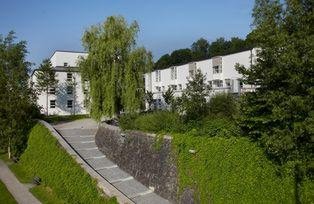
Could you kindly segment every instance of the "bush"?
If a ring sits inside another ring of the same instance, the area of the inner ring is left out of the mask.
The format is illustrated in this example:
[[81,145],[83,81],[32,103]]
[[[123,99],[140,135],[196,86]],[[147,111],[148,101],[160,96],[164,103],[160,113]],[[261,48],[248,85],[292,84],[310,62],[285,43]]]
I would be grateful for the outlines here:
[[125,115],[120,118],[119,123],[122,129],[136,130],[140,130],[142,131],[158,133],[159,132],[180,132],[182,128],[182,123],[179,115],[176,113],[168,111],[154,111],[156,112],[152,112],[141,115]]
[[[178,134],[174,136],[173,145],[177,157],[178,179],[181,192],[186,188],[190,188],[194,189],[195,193],[194,197],[199,198],[201,203],[295,203],[294,178],[293,163],[280,168],[269,161],[264,154],[263,150],[246,138],[197,137],[189,134]],[[309,198],[311,190],[304,188],[308,191],[301,193]],[[190,149],[196,150],[195,154],[188,153]]]
[[226,117],[233,117],[237,112],[237,106],[235,98],[231,94],[225,93],[218,93],[220,94],[216,94],[210,99],[209,104],[209,111],[211,115],[214,115]]
[[234,121],[228,118],[220,117],[220,118],[209,116],[204,119],[203,120],[200,126],[197,131],[197,134],[200,135],[212,137],[218,136],[219,137],[224,137],[228,138],[234,136],[239,136],[240,132],[239,128],[236,125]]
[[96,181],[91,178],[75,161],[64,149],[62,149],[57,141],[43,125],[37,124],[32,130],[29,135],[28,146],[24,153],[22,155],[18,164],[12,165],[13,169],[19,169],[20,174],[25,174],[25,177],[31,178],[38,175],[42,180],[42,185],[51,188],[51,189],[57,197],[69,203],[116,203],[115,197],[110,199],[102,197],[100,191],[97,187]]

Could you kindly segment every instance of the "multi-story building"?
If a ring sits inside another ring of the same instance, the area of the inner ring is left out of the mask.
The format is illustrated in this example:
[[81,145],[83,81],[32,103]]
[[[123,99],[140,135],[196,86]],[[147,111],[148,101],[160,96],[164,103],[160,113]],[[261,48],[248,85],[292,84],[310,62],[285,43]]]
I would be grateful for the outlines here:
[[[44,115],[48,112],[49,115],[59,115],[82,114],[88,114],[88,108],[86,107],[85,96],[88,92],[88,89],[83,90],[82,85],[82,80],[78,68],[78,63],[80,59],[86,57],[87,53],[82,52],[62,51],[55,51],[51,57],[50,60],[55,71],[56,75],[56,79],[58,82],[56,87],[50,87],[48,93],[48,102],[47,99],[47,93],[44,91],[38,94],[37,104],[41,107],[41,111]],[[35,69],[31,76],[31,83],[33,87],[36,87],[36,75],[37,69]]]
[[242,92],[253,91],[254,87],[250,85],[244,85],[241,81],[242,76],[236,71],[235,66],[238,63],[247,67],[248,67],[254,63],[256,59],[256,49],[250,50],[223,56],[217,56],[210,59],[194,62],[178,66],[173,66],[166,69],[156,70],[150,73],[146,73],[144,77],[145,79],[145,90],[153,93],[154,102],[154,106],[158,108],[163,107],[165,104],[162,94],[170,87],[174,90],[174,96],[180,96],[185,88],[188,82],[195,74],[196,70],[200,70],[206,77],[206,81],[211,88],[210,93],[211,96],[218,92],[226,92],[234,94],[239,94]]
[[[166,69],[158,70],[144,74],[145,82],[145,90],[153,93],[154,103],[155,107],[160,108],[164,107],[165,103],[162,95],[170,86],[174,91],[174,95],[177,97],[181,95],[187,84],[192,78],[196,72],[196,70],[200,70],[205,76],[208,84],[211,88],[210,95],[221,92],[226,92],[234,94],[239,94],[248,91],[252,91],[255,89],[250,85],[242,84],[240,80],[243,77],[236,71],[235,66],[237,63],[249,67],[256,59],[256,49],[250,50],[223,56],[217,56],[210,59],[194,62],[178,66],[173,66]],[[84,52],[62,51],[55,51],[51,57],[50,60],[56,73],[56,78],[58,82],[56,87],[50,87],[48,93],[48,100],[46,91],[39,93],[37,102],[40,107],[43,114],[56,115],[85,114],[90,113],[86,102],[88,91],[88,82],[86,82],[87,86],[83,89],[81,76],[78,69],[78,63],[81,58],[85,58],[88,54]],[[35,69],[31,76],[31,82],[32,86],[36,87],[36,75],[37,69]]]

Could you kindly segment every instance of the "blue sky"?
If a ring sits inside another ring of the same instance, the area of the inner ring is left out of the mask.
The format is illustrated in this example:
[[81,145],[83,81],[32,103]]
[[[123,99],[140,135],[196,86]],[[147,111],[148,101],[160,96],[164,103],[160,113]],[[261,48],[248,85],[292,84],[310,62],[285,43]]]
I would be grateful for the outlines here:
[[67,50],[84,51],[81,42],[81,38],[85,30],[92,25],[102,22],[109,16],[114,15],[122,15],[130,22],[134,20],[138,21],[140,27],[140,31],[138,39],[138,44],[143,46],[152,51],[155,61],[162,55],[170,52],[176,49],[189,47],[198,38],[203,37],[210,41],[212,41],[219,37],[224,37],[229,38],[235,36],[244,38],[251,30],[250,26],[252,22],[251,13],[255,0],[160,0],[151,1],[139,0],[56,0],[52,1],[42,0],[0,0],[1,9],[0,16],[0,34],[5,35],[11,30],[14,30],[19,40],[26,40],[28,44],[28,60],[38,65],[44,58],[50,57],[54,50]]

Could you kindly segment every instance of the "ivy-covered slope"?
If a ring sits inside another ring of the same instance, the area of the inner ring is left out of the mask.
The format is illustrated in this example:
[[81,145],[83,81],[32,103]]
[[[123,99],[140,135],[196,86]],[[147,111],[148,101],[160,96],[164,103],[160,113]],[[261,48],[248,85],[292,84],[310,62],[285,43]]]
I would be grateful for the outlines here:
[[[194,197],[202,203],[286,203],[295,203],[295,185],[293,168],[293,164],[287,165],[283,167],[278,167],[266,158],[262,149],[251,142],[246,138],[197,137],[186,134],[178,134],[174,136],[173,145],[177,158],[177,163],[179,184],[181,192],[186,188],[193,189],[195,193]],[[313,182],[306,181],[301,188],[301,199],[302,203],[311,203],[314,199],[310,192],[313,190]],[[189,152],[189,150],[196,150],[194,154]]]

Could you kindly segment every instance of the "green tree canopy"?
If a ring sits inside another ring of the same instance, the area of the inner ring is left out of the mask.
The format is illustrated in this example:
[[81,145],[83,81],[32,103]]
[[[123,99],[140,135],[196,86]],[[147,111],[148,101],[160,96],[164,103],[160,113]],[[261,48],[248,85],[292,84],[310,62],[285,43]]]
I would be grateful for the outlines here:
[[180,101],[181,110],[184,112],[186,121],[187,120],[198,120],[204,117],[204,116],[208,115],[208,105],[206,99],[209,95],[209,91],[210,89],[208,85],[206,83],[206,78],[199,69],[198,71],[197,69],[196,73],[192,79],[188,81],[187,87],[186,88],[182,94]]
[[175,65],[181,65],[193,61],[197,61],[207,59],[216,56],[221,55],[225,55],[229,54],[243,51],[248,50],[253,48],[253,42],[250,38],[251,34],[249,34],[246,39],[242,39],[237,37],[233,37],[229,40],[224,39],[226,38],[221,37],[210,43],[206,39],[202,38],[199,39],[191,45],[191,49],[188,48],[175,50],[170,54],[172,55],[166,54],[159,58],[154,65],[154,69],[165,69]]
[[203,60],[209,58],[209,50],[210,46],[209,42],[205,39],[203,38],[201,38],[199,39],[191,45],[191,49],[193,57],[193,60]]
[[254,20],[254,29],[250,37],[260,49],[257,55],[258,58],[255,65],[247,68],[242,66],[237,67],[238,71],[244,75],[244,82],[258,86],[256,92],[252,93],[247,93],[243,98],[241,109],[241,118],[240,123],[242,130],[252,138],[258,140],[265,147],[267,152],[272,158],[281,163],[291,160],[313,161],[314,137],[314,44],[314,20],[313,5],[312,1],[307,1],[287,0],[282,4],[277,0],[257,0],[255,6],[253,14]]
[[140,48],[136,47],[136,38],[139,31],[138,23],[134,22],[129,25],[123,17],[119,16],[110,16],[104,23],[92,27],[85,31],[82,40],[84,46],[89,56],[80,63],[80,68],[83,78],[89,81],[90,85],[91,109],[91,116],[99,120],[103,116],[113,116],[123,110],[130,112],[140,109],[143,104],[144,89],[143,74],[151,70],[152,64],[152,54],[143,47]]
[[179,65],[187,63],[191,61],[192,61],[192,53],[190,49],[186,48],[187,49],[181,49],[173,51],[170,56],[171,58],[171,65]]
[[10,32],[6,37],[0,36],[0,114],[0,149],[5,150],[6,148],[11,157],[11,153],[18,156],[24,149],[27,141],[26,132],[31,124],[32,114],[35,109],[35,100],[34,95],[29,86],[28,80],[29,78],[28,74],[30,63],[25,60],[27,51],[25,41],[15,42],[15,38],[14,32]]

